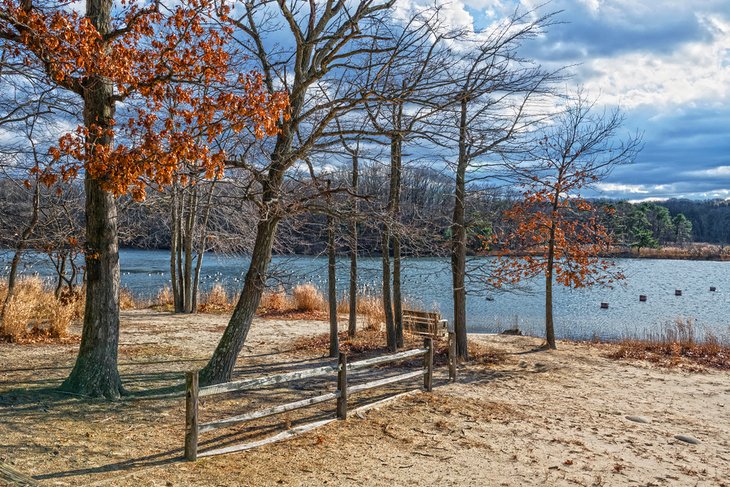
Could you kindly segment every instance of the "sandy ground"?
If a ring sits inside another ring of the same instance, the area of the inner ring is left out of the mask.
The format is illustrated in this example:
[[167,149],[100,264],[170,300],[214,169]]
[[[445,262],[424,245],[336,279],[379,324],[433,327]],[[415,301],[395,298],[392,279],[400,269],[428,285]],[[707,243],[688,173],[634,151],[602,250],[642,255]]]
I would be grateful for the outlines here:
[[[175,389],[185,370],[202,367],[225,327],[226,317],[209,315],[177,316],[145,310],[124,312],[120,352],[120,372],[132,395],[118,402],[86,401],[52,391],[69,371],[76,353],[75,345],[0,345],[0,462],[35,478],[41,485],[116,485],[120,486],[221,485],[351,485],[355,486],[438,485],[519,486],[523,485],[644,486],[730,486],[730,373],[717,371],[695,372],[661,369],[643,362],[619,362],[606,358],[607,346],[561,343],[557,352],[534,352],[538,340],[520,337],[488,336],[478,337],[505,355],[499,364],[463,368],[458,383],[447,383],[445,369],[437,372],[434,393],[418,393],[373,410],[338,421],[294,439],[245,452],[187,462],[181,461],[185,404]],[[307,321],[256,320],[235,374],[242,377],[307,367],[327,361],[319,356],[309,359],[290,349],[296,337],[327,332],[327,323]],[[333,389],[333,383],[311,381],[288,389],[279,388],[203,402],[200,412],[204,419],[220,417],[291,398]],[[300,422],[332,415],[332,403],[297,415],[265,420],[204,437],[204,446],[233,444],[270,435]],[[674,435],[688,435],[700,441],[696,446],[676,439]],[[627,416],[643,416],[645,423],[630,421]],[[417,386],[413,382],[396,390],[401,391]]]

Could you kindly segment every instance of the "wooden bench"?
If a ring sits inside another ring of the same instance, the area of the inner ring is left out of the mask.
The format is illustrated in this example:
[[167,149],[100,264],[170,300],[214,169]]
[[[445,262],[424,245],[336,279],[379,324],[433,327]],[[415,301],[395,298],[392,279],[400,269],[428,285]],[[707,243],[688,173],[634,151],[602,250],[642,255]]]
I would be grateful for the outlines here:
[[447,333],[447,320],[441,318],[440,314],[436,312],[431,312],[403,309],[402,316],[404,329],[415,334],[431,337],[435,339],[439,338]]

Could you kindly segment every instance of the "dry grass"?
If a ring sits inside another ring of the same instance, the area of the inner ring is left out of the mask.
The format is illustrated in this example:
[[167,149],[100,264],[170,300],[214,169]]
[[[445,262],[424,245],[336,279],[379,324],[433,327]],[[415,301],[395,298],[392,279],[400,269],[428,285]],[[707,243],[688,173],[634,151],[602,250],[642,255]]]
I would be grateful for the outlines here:
[[153,300],[152,307],[159,310],[168,311],[172,311],[174,306],[174,300],[171,288],[166,286],[159,290],[156,296]]
[[273,312],[287,312],[294,309],[294,305],[292,299],[287,294],[283,288],[279,288],[272,291],[268,291],[264,292],[261,298],[258,311],[262,314]]
[[322,292],[311,283],[297,285],[292,291],[292,296],[294,309],[301,312],[324,311],[326,302]]
[[640,339],[634,338],[624,339],[612,345],[613,350],[608,354],[608,358],[646,360],[667,367],[701,366],[719,369],[730,370],[730,345],[721,343],[714,335],[706,333],[702,338],[698,338],[696,326],[692,320],[677,319],[674,323],[666,325],[661,333]]
[[120,288],[119,303],[121,310],[128,310],[141,309],[149,306],[149,303],[144,302],[135,297],[131,290],[125,287]]
[[[365,328],[369,330],[379,330],[385,324],[385,311],[382,297],[369,294],[359,294],[357,300],[357,313],[365,322]],[[339,301],[337,309],[338,313],[345,314],[349,314],[349,299],[346,295]]]
[[224,287],[219,283],[217,283],[207,292],[200,294],[200,302],[198,306],[198,310],[205,313],[222,314],[232,312],[235,306],[235,302]]
[[[655,249],[650,248],[642,249],[638,257],[646,258],[667,259],[713,260],[730,260],[730,248],[724,248],[717,245],[702,243],[692,243],[681,247],[671,246],[667,246]],[[632,251],[631,254],[636,257],[636,253]]]
[[[0,338],[13,342],[44,341],[68,340],[68,329],[72,322],[83,315],[83,294],[63,295],[57,299],[48,284],[38,277],[26,277],[18,281],[15,294],[7,304],[0,326]],[[0,289],[0,302],[4,302],[7,294],[7,287],[3,285]]]

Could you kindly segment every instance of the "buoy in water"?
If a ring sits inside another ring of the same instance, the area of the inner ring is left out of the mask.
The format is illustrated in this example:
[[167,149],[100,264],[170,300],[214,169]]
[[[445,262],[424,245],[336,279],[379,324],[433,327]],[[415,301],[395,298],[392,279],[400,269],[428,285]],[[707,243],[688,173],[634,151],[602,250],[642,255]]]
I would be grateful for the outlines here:
[[710,292],[714,292],[716,291],[716,287],[712,286],[710,288]]
[[609,307],[609,303],[605,302],[602,302],[600,305],[601,309],[608,309]]
[[645,295],[640,295],[639,298],[640,302],[646,302],[647,300],[647,296]]
[[682,290],[675,290],[675,296],[682,296]]

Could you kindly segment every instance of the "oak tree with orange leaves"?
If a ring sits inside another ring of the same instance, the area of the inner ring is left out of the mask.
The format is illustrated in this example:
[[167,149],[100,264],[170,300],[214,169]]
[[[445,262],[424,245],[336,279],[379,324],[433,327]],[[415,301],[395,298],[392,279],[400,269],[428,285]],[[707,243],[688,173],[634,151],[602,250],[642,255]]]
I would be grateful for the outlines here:
[[581,192],[606,177],[615,166],[632,162],[641,147],[641,135],[634,134],[621,141],[615,136],[625,120],[619,110],[594,114],[594,103],[590,103],[580,91],[575,100],[555,119],[529,153],[528,161],[514,168],[524,189],[524,198],[505,212],[505,218],[512,228],[503,239],[503,247],[490,280],[491,284],[499,287],[539,276],[545,276],[545,309],[546,347],[556,349],[553,313],[553,285],[555,281],[567,287],[580,288],[596,285],[609,285],[624,277],[611,260],[600,257],[612,244],[612,237],[602,222],[602,214],[592,204],[581,196]]
[[[287,106],[287,95],[263,90],[261,77],[253,74],[231,78],[227,48],[228,30],[209,27],[206,18],[214,9],[212,0],[182,0],[169,5],[158,0],[100,0],[70,1],[0,0],[0,38],[12,55],[30,67],[42,69],[50,86],[78,95],[84,123],[72,133],[64,135],[51,153],[57,164],[57,173],[45,173],[49,185],[59,176],[67,180],[84,173],[86,233],[86,304],[81,342],[76,364],[61,389],[82,395],[117,398],[124,392],[117,368],[119,324],[119,267],[116,196],[129,192],[137,199],[143,198],[146,184],[169,184],[180,162],[196,160],[210,177],[221,173],[226,155],[209,149],[211,141],[226,128],[237,130],[253,125],[258,136],[276,133],[278,121]],[[191,86],[216,85],[236,87],[211,91],[207,96],[197,96]],[[116,112],[119,102],[136,107],[122,124],[117,120]],[[160,116],[163,104],[175,108]]]

